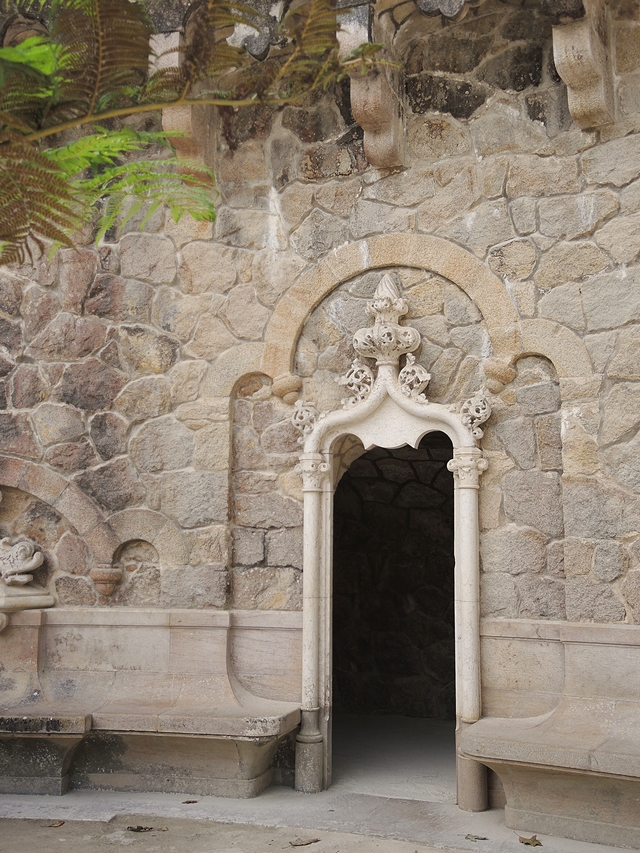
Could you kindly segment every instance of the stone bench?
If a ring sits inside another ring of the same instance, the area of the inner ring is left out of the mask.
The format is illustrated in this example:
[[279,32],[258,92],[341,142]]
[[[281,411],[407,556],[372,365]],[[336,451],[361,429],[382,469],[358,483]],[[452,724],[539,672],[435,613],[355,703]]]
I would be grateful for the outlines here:
[[[533,666],[536,659],[541,672],[532,676],[543,683],[545,662],[551,655],[562,658],[562,686],[552,709],[531,717],[487,716],[462,731],[459,744],[463,755],[480,761],[498,774],[506,795],[505,824],[524,832],[544,833],[636,848],[640,824],[640,632],[637,626],[574,625],[559,623],[528,623],[531,633],[528,651],[520,651],[517,645],[527,645],[527,637],[512,638],[509,650],[509,663],[517,671],[519,655],[524,666]],[[527,674],[522,672],[521,684],[527,684]],[[536,644],[540,654],[531,653]],[[505,694],[506,706],[512,701]],[[518,680],[516,671],[511,684]]]
[[[289,682],[278,677],[286,659],[295,672],[299,641],[299,615],[193,611],[113,610],[52,610],[19,614],[1,639],[35,650],[35,658],[18,672],[11,702],[0,702],[0,793],[63,793],[70,787],[124,790],[171,791],[239,797],[255,796],[273,780],[273,759],[278,745],[299,725],[299,702],[272,699],[269,693],[295,699]],[[264,693],[261,697],[248,690],[234,671],[262,643],[262,685],[253,673],[244,673]]]

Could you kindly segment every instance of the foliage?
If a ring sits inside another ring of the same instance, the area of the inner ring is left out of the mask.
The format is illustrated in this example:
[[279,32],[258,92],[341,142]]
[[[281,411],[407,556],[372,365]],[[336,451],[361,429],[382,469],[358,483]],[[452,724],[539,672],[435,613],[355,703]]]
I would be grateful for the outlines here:
[[[147,215],[165,202],[177,219],[186,209],[197,218],[213,219],[213,174],[201,164],[185,164],[166,154],[168,141],[164,134],[138,132],[112,124],[116,119],[175,106],[281,104],[303,99],[314,89],[328,87],[348,73],[366,72],[372,67],[378,46],[366,45],[347,57],[340,57],[337,36],[337,16],[330,0],[306,0],[286,15],[278,34],[278,46],[260,63],[232,38],[235,28],[260,28],[257,10],[229,0],[208,0],[196,9],[189,23],[191,35],[179,61],[168,64],[164,56],[149,57],[153,25],[143,5],[129,0],[52,0],[50,30],[0,50],[0,262],[23,261],[31,239],[71,245],[74,232],[99,212],[98,238],[128,210],[128,216],[145,204]],[[32,14],[44,0],[32,0]],[[148,159],[154,148],[163,155]]]

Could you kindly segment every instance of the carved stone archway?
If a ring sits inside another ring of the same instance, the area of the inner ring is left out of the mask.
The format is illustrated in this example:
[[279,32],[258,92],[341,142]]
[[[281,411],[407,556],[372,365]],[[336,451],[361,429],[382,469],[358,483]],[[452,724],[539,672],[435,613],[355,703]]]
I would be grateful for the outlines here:
[[[298,401],[292,420],[301,432],[304,448],[298,469],[302,473],[304,502],[302,723],[296,750],[296,789],[310,793],[320,791],[331,783],[331,762],[329,738],[331,705],[331,605],[333,474],[333,448],[344,435],[357,436],[366,450],[374,446],[394,448],[406,445],[417,447],[425,434],[440,430],[452,440],[453,457],[447,465],[454,475],[454,549],[455,559],[454,600],[456,643],[456,714],[458,730],[478,720],[481,714],[479,607],[479,551],[478,498],[479,476],[488,465],[476,443],[483,435],[480,425],[490,417],[490,407],[482,391],[456,408],[428,402],[424,391],[431,377],[412,355],[422,341],[418,330],[397,322],[409,309],[390,275],[384,275],[368,308],[374,319],[374,327],[360,330],[354,335],[354,347],[359,356],[376,360],[377,372],[357,358],[342,382],[353,395],[344,401],[342,410],[319,414],[311,404]],[[463,757],[457,757],[458,805],[474,812],[486,808],[486,772],[484,766]],[[406,362],[400,370],[399,360],[404,356]]]

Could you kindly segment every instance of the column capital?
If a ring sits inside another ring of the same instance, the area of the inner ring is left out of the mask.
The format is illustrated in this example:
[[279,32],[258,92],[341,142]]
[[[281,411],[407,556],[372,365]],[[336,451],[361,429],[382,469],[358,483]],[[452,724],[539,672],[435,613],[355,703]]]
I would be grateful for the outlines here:
[[329,464],[324,460],[324,456],[320,453],[307,453],[300,456],[300,462],[296,465],[295,470],[301,474],[303,483],[303,492],[323,491],[325,480],[329,474],[330,470]]
[[479,489],[479,477],[488,468],[488,462],[484,457],[481,450],[475,447],[460,447],[454,449],[453,457],[447,464],[448,470],[452,471],[454,475],[454,482],[455,488]]

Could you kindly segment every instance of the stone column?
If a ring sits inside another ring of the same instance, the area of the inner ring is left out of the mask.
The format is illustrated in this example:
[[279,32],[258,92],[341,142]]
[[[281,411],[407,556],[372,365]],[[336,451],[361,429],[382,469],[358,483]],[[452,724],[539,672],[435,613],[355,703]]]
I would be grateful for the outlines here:
[[[478,447],[457,447],[447,467],[454,475],[455,497],[455,603],[457,737],[464,727],[480,719],[481,713],[479,567],[479,535],[478,502],[479,476],[489,466]],[[486,767],[457,753],[457,795],[459,808],[470,811],[481,811],[487,808],[488,799]]]
[[303,579],[303,623],[301,728],[297,738],[295,768],[295,789],[305,793],[315,793],[321,791],[323,786],[323,739],[320,728],[320,706],[319,685],[320,663],[319,657],[320,637],[320,579],[325,541],[323,503],[324,482],[329,474],[329,467],[321,453],[303,453],[298,468],[302,476],[304,500]]

